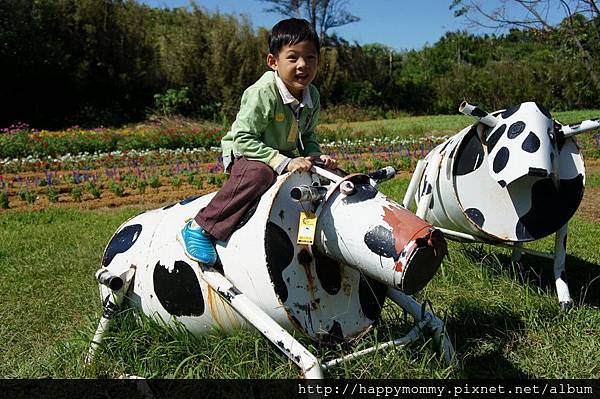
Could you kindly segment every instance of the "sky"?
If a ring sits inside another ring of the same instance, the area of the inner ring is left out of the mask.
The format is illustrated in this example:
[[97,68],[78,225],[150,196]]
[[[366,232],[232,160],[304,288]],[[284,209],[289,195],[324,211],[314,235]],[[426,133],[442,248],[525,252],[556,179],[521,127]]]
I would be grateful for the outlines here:
[[[454,18],[453,11],[448,8],[452,0],[347,0],[347,10],[359,17],[361,21],[330,30],[350,42],[356,42],[360,44],[377,43],[384,44],[397,50],[420,49],[426,45],[432,45],[442,37],[447,31],[466,30],[475,33],[484,32],[481,28],[477,29],[469,26],[468,22],[463,18]],[[249,16],[255,29],[262,26],[270,29],[278,20],[283,19],[280,15],[263,11],[269,4],[256,0],[196,0],[196,4],[212,12],[218,11],[225,14],[245,14]],[[154,7],[168,8],[189,6],[189,0],[138,0]],[[488,4],[500,3],[501,0],[484,0]],[[487,29],[487,33],[495,32]]]

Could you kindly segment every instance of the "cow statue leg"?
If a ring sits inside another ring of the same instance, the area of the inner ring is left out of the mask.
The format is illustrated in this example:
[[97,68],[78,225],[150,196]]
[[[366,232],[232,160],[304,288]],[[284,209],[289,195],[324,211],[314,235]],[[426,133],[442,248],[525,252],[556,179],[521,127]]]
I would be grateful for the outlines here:
[[389,287],[387,295],[391,300],[397,304],[414,318],[416,322],[425,322],[424,327],[428,329],[431,334],[439,352],[447,365],[457,366],[457,361],[452,343],[446,333],[443,321],[430,312],[424,310],[423,305],[414,300],[411,296],[407,295],[396,289]]
[[102,268],[96,273],[96,277],[99,283],[106,287],[100,291],[104,292],[108,291],[103,300],[103,312],[96,331],[92,340],[87,354],[85,360],[85,364],[90,364],[93,360],[96,351],[103,339],[104,334],[109,328],[113,318],[119,309],[123,301],[135,274],[136,267],[132,265],[129,269],[118,275],[111,274],[108,269]]
[[422,159],[418,161],[415,170],[413,173],[402,203],[403,207],[408,209],[412,204],[415,197],[415,193],[418,188],[418,186],[427,165],[427,161]]
[[556,232],[555,237],[554,260],[554,268],[553,266],[556,288],[561,310],[566,310],[571,307],[573,302],[570,296],[569,288],[566,281],[565,269],[566,257],[566,246],[568,230],[568,224],[565,224]]
[[211,269],[203,268],[201,275],[202,279],[213,289],[234,309],[291,360],[300,367],[306,379],[323,379],[323,373],[318,359],[311,353],[289,333],[270,317],[244,294],[237,289],[228,279],[218,272]]

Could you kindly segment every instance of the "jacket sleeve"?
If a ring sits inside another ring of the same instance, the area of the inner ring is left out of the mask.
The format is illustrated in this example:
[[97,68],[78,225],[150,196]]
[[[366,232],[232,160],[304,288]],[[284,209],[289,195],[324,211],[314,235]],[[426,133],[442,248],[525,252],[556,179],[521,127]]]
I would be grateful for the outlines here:
[[317,91],[315,89],[313,93],[315,94],[311,93],[311,97],[313,98],[314,104],[313,108],[308,110],[312,112],[312,116],[310,120],[307,128],[305,132],[302,132],[302,142],[304,146],[304,149],[299,148],[300,156],[314,156],[321,155],[321,151],[320,146],[317,141],[315,131],[318,121],[320,110],[320,99]]
[[236,152],[252,160],[258,160],[266,163],[274,169],[283,161],[286,157],[273,148],[268,146],[261,140],[261,136],[273,118],[276,102],[276,97],[265,88],[255,88],[251,87],[244,92],[241,102],[240,110],[232,127],[234,134],[233,140],[235,145]]

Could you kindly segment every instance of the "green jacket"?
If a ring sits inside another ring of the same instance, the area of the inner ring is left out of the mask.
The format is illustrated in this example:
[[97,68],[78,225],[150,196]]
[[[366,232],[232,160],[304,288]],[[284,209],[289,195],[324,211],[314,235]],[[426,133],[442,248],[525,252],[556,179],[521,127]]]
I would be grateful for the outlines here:
[[[275,82],[275,72],[270,71],[265,73],[258,81],[244,91],[241,101],[241,107],[229,132],[222,138],[221,145],[224,158],[228,160],[231,154],[244,156],[249,159],[262,161],[275,169],[287,158],[294,158],[294,150],[298,149],[300,156],[321,155],[320,147],[316,140],[315,133],[320,107],[319,93],[315,86],[311,85],[309,87],[313,107],[305,106],[301,110],[298,124],[294,114],[288,105],[284,104]],[[300,139],[304,148],[300,145]]]

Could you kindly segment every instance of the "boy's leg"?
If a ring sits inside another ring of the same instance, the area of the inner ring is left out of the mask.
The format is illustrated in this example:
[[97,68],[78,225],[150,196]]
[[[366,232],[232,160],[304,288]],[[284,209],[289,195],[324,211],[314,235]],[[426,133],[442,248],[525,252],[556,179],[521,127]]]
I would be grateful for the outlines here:
[[224,240],[228,239],[244,215],[254,204],[275,182],[276,174],[272,168],[263,162],[251,160],[241,157],[234,161],[230,171],[230,177],[205,208],[201,209],[195,218],[196,222],[207,232],[218,240]]

